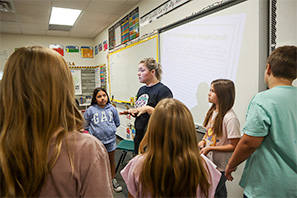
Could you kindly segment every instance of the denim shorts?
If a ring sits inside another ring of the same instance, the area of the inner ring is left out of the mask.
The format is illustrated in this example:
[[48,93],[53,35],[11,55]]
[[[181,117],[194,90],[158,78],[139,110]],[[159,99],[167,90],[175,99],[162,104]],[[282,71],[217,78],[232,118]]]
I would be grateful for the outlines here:
[[114,151],[117,147],[116,140],[114,140],[114,141],[107,144],[104,144],[104,145],[108,152],[110,152]]

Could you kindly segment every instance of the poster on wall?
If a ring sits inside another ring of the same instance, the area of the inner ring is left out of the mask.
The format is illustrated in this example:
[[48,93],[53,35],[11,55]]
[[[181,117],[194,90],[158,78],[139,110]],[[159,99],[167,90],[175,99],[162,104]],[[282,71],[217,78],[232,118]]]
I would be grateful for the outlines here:
[[100,53],[102,50],[102,44],[101,42],[98,46],[99,50]]
[[66,46],[66,52],[69,53],[78,53],[79,51],[79,47],[78,46],[70,45],[71,46]]
[[98,53],[98,46],[96,44],[95,49],[95,55],[99,54]]
[[127,43],[125,42],[129,41],[129,16],[127,16],[122,19],[121,28],[121,36],[122,44]]
[[95,87],[100,87],[101,86],[100,79],[100,68],[98,67],[96,68],[95,69]]
[[81,70],[71,70],[71,72],[73,79],[74,83],[75,95],[81,95],[82,93],[81,77]]
[[107,40],[103,42],[104,50],[105,52],[108,48]]
[[115,25],[108,29],[108,32],[109,50],[111,50],[120,45],[139,37],[139,8],[137,7],[131,12],[115,24]]
[[81,48],[81,57],[84,58],[93,58],[93,47],[89,46],[81,46],[80,50]]
[[129,21],[129,32],[130,36],[129,40],[132,40],[138,37],[139,37],[139,17],[138,6],[137,9],[133,10],[130,14]]
[[56,51],[63,56],[64,56],[64,49],[63,45],[55,44],[51,44],[50,43],[49,48],[55,50]]
[[121,41],[121,27],[120,22],[115,25],[114,34],[114,38],[115,40],[114,45],[115,47],[119,46],[122,42]]
[[109,50],[112,50],[114,48],[115,44],[115,37],[114,26],[110,28],[109,28],[108,32],[109,46]]

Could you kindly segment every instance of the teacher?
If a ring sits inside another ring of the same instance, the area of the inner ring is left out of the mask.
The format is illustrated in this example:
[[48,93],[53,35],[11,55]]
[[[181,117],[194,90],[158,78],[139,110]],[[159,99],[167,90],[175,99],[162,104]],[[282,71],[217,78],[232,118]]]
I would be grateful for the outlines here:
[[136,134],[134,138],[134,146],[135,154],[138,154],[139,145],[145,134],[150,116],[153,112],[155,107],[158,103],[158,102],[164,98],[172,98],[173,96],[171,91],[168,87],[161,83],[162,68],[160,64],[153,58],[145,58],[140,61],[138,68],[138,77],[140,82],[146,84],[139,89],[137,95],[137,99],[135,103],[135,108],[129,109],[119,113],[122,115],[130,114],[135,117],[135,124]]

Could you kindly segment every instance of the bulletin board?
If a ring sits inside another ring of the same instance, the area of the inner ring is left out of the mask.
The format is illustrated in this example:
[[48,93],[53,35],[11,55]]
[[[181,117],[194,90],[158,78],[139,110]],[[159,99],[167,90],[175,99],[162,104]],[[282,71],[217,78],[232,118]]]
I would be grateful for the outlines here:
[[144,58],[152,57],[158,61],[158,36],[154,35],[145,39],[140,40],[137,42],[133,43],[113,52],[108,55],[109,85],[109,95],[111,99],[116,102],[130,103],[130,98],[135,96],[139,88],[144,85],[139,82],[138,77],[138,66],[140,61]]

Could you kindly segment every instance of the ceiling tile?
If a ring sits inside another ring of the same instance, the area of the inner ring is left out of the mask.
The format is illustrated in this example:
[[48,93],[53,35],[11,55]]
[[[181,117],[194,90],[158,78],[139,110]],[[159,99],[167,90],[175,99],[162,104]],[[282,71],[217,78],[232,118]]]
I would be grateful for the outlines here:
[[61,31],[57,31],[47,30],[46,35],[51,36],[56,36],[67,37],[69,33],[70,32]]
[[9,33],[16,34],[21,34],[22,33],[19,28],[6,28],[4,29],[0,29],[0,32],[3,33],[8,33],[11,34]]
[[102,24],[102,22],[98,22],[89,20],[79,20],[79,22],[77,22],[73,28],[82,28],[87,29],[85,28],[89,29],[90,28],[95,29]]
[[[0,32],[36,35],[44,35],[45,33],[49,36],[58,36],[65,37],[69,36],[94,38],[96,36],[106,28],[121,19],[121,16],[134,7],[140,0],[5,0],[10,2],[16,13],[0,13]],[[78,9],[82,9],[83,11],[71,32],[59,31],[48,31],[48,25],[49,19],[52,6]]]
[[11,28],[20,28],[18,23],[16,22],[12,22],[2,21],[0,24],[0,29]]
[[49,18],[49,16],[44,15],[40,15],[24,14],[19,14],[18,17],[20,22],[25,23],[35,23],[44,24],[48,24]]
[[100,12],[113,14],[117,10],[124,4],[120,3],[116,3],[107,1],[91,1],[89,5],[87,6],[86,11],[89,11]]
[[[22,14],[39,15],[48,15],[50,11],[51,7],[50,5],[48,6],[37,5],[24,3],[23,2],[19,4],[15,4],[15,9],[18,14]],[[23,1],[26,2],[28,1]]]
[[0,12],[0,17],[1,21],[10,21],[17,22],[17,19],[15,14],[14,13],[10,13]]
[[111,14],[99,12],[84,11],[81,15],[82,16],[78,19],[81,20],[85,20],[98,21],[102,21],[100,22],[107,20],[111,15]]
[[12,0],[12,3],[15,5],[20,5],[24,6],[28,5],[39,6],[51,6],[52,2],[52,0]]
[[119,9],[114,12],[115,13],[119,14],[120,16],[123,15],[130,10],[131,6],[123,4]]
[[46,35],[47,30],[46,29],[42,30],[40,30],[32,29],[34,30],[30,29],[22,29],[22,33],[24,34],[31,35]]
[[110,15],[110,16],[106,21],[110,23],[112,22],[116,22],[117,18],[119,20],[121,19],[119,17],[122,15],[118,15],[112,14],[114,15]]
[[55,7],[69,8],[76,9],[84,10],[87,6],[88,5],[90,0],[53,0],[52,6]]
[[48,29],[48,25],[46,24],[42,24],[26,23],[20,23],[20,28],[21,26],[22,30],[27,29],[36,30],[40,31],[38,30],[46,30]]

